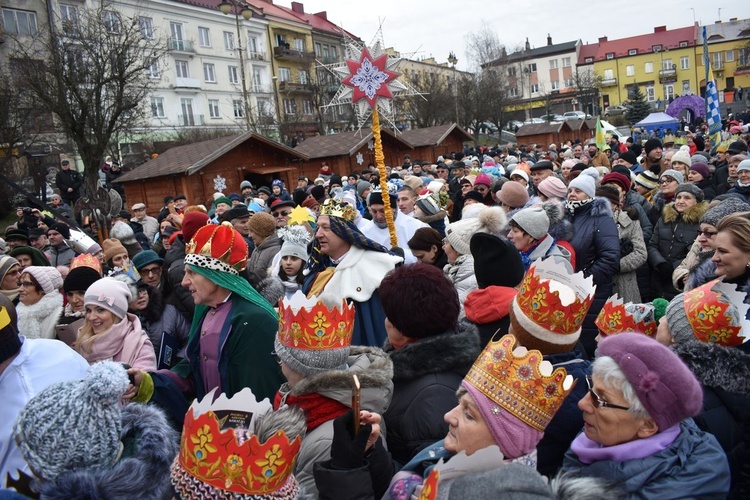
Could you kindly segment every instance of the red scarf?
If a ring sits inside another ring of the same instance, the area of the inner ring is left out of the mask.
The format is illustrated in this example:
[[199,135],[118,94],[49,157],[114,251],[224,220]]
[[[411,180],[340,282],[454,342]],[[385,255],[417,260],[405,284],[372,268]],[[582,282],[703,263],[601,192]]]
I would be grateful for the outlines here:
[[[300,407],[305,413],[307,424],[307,431],[310,432],[319,426],[342,415],[348,411],[349,407],[335,400],[328,398],[317,393],[313,393],[299,396],[287,395],[285,404]],[[274,409],[278,410],[282,402],[282,395],[278,391],[274,400]]]

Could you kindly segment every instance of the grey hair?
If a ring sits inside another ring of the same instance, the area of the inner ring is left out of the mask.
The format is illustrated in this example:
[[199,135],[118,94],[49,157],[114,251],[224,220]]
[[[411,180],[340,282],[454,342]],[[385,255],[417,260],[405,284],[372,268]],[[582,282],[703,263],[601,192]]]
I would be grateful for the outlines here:
[[457,399],[462,399],[460,398],[467,394],[468,394],[468,390],[464,387],[461,385],[457,388],[456,395]]
[[633,387],[614,359],[608,356],[602,356],[596,358],[593,364],[593,374],[602,379],[604,385],[608,387],[612,387],[621,391],[630,408],[628,411],[636,418],[649,418],[650,416],[645,408],[638,398]]
[[306,421],[304,412],[300,407],[287,405],[276,411],[269,411],[257,419],[254,426],[254,432],[258,437],[261,443],[264,443],[277,432],[280,430],[284,431],[290,441],[299,436],[303,439],[306,433]]

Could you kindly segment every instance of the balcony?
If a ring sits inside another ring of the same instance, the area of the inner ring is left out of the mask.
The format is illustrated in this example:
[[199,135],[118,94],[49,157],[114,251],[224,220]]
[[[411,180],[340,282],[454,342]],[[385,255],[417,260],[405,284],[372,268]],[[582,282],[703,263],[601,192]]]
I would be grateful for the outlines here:
[[269,85],[255,85],[250,88],[250,92],[252,93],[259,94],[272,94],[273,92],[272,87]]
[[254,61],[267,61],[267,54],[264,52],[256,52],[250,51],[247,56],[249,60]]
[[173,89],[201,90],[201,84],[200,80],[194,78],[176,77]]
[[305,61],[310,61],[314,60],[315,56],[314,52],[310,52],[302,51],[280,46],[276,46],[274,49],[274,57],[278,59],[296,60]]
[[200,115],[191,114],[187,115],[178,115],[178,126],[200,126],[205,125],[205,115]]
[[169,38],[168,43],[168,48],[171,52],[189,54],[195,54],[196,52],[192,41],[181,39]]
[[616,86],[617,84],[617,79],[615,78],[609,78],[607,79],[602,79],[600,85],[602,87],[609,87]]
[[304,92],[306,93],[311,91],[307,84],[293,81],[279,81],[279,92]]

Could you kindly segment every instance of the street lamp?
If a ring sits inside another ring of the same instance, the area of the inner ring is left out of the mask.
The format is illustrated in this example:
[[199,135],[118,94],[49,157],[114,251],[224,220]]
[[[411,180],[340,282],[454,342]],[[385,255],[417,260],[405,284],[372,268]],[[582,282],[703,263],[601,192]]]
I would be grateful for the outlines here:
[[455,54],[451,51],[448,57],[448,61],[452,66],[453,70],[454,82],[454,97],[456,120],[456,125],[459,126],[458,101],[458,91],[457,84],[456,65],[458,60]]
[[224,0],[219,6],[219,11],[226,15],[233,11],[235,16],[235,20],[237,35],[237,48],[239,56],[241,76],[242,94],[245,120],[248,132],[251,127],[245,71],[244,64],[244,55],[241,40],[242,42],[240,23],[239,19],[241,15],[244,20],[248,20],[252,17],[253,13],[248,4],[240,0]]

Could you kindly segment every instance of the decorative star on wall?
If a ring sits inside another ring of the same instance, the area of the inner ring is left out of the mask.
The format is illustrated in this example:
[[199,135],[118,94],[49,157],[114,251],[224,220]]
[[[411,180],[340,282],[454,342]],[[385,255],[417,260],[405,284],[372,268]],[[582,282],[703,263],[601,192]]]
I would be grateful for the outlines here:
[[217,174],[217,175],[213,181],[215,191],[223,193],[226,188],[226,178],[222,177],[221,175]]
[[356,161],[358,165],[362,165],[364,162],[364,158],[361,152],[358,152],[356,156]]

